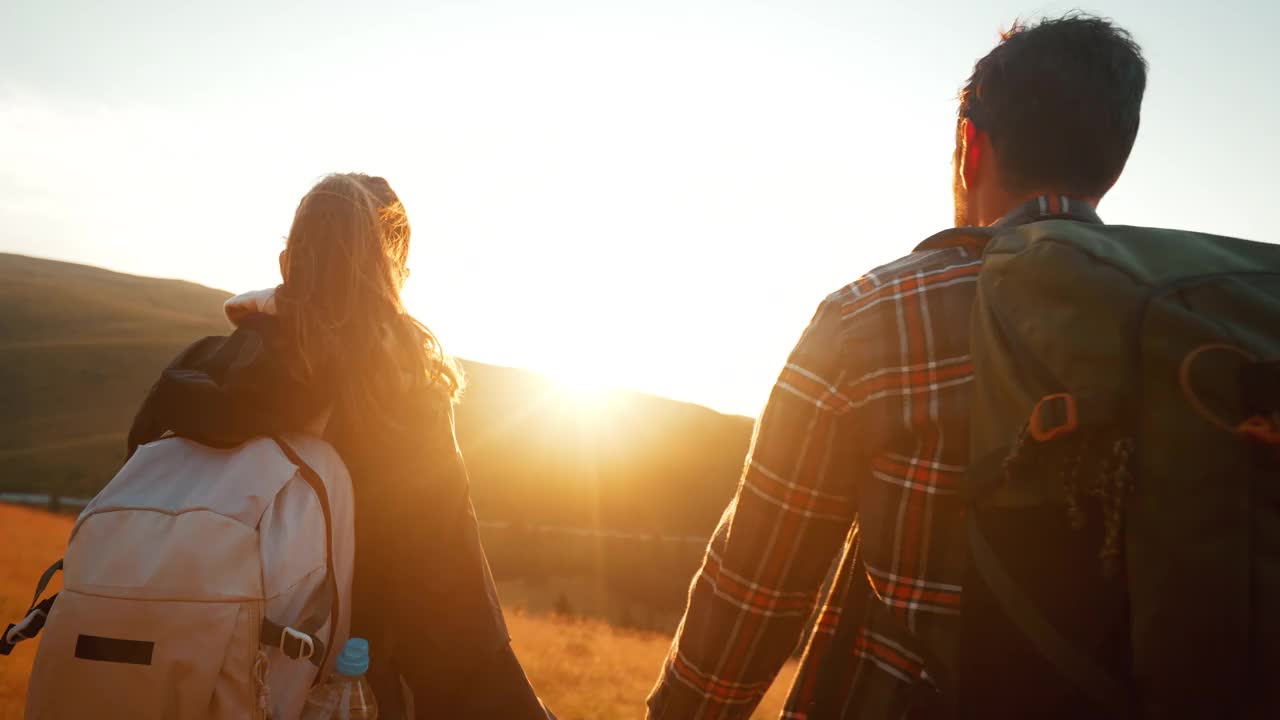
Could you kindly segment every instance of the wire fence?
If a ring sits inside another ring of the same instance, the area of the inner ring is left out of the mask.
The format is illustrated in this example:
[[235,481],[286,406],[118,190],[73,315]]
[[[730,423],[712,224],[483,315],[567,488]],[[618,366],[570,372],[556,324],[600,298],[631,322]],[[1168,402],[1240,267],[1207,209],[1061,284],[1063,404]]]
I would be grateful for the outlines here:
[[[507,521],[492,521],[480,520],[479,525],[484,529],[507,531],[517,530],[531,533],[595,539],[626,540],[641,542],[656,542],[705,546],[709,539],[705,537],[672,535],[604,529],[516,523]],[[81,510],[90,502],[90,498],[69,497],[40,493],[0,492],[0,503],[39,507],[65,512]]]

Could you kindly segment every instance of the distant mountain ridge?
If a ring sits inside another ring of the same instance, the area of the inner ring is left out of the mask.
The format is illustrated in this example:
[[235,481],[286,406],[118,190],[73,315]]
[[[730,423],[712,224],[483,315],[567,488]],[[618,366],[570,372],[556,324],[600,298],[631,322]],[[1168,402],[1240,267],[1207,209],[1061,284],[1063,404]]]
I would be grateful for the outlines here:
[[[458,436],[468,463],[477,512],[487,520],[706,536],[735,488],[751,433],[750,419],[720,414],[707,408],[640,393],[619,392],[598,412],[573,404],[554,384],[531,372],[463,360],[470,386],[458,413]],[[139,277],[70,263],[0,253],[0,490],[52,491],[67,494],[91,494],[111,477],[123,458],[124,436],[136,407],[161,368],[186,344],[201,336],[229,332],[220,308],[229,293],[182,281]]]

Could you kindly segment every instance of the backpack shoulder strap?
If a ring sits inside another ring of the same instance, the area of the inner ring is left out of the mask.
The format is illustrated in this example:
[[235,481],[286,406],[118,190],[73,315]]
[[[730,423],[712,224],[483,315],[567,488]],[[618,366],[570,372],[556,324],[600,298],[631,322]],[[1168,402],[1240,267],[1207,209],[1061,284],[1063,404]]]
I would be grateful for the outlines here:
[[1001,608],[1042,656],[1101,707],[1106,709],[1116,718],[1129,717],[1130,709],[1124,688],[1101,667],[1078,649],[1076,645],[1061,634],[1026,595],[1005,569],[988,542],[978,523],[977,513],[971,507],[967,512],[966,524],[971,562],[996,597]]
[[[325,526],[326,564],[325,591],[325,601],[321,602],[312,616],[299,623],[297,627],[285,626],[264,618],[260,634],[262,644],[269,647],[278,647],[287,656],[294,659],[307,659],[318,668],[324,668],[331,653],[340,618],[339,595],[333,557],[333,535],[331,507],[326,487],[319,475],[288,443],[278,436],[271,437],[282,452],[298,469],[299,473],[316,495],[322,510]],[[330,643],[326,644],[315,635],[328,619],[330,625]],[[318,672],[314,682],[319,683],[322,679]]]

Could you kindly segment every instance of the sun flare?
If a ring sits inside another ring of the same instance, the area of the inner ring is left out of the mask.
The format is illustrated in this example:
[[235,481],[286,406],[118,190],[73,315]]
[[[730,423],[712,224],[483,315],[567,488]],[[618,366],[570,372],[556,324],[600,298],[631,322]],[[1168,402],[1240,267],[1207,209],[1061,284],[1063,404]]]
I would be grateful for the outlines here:
[[595,414],[607,411],[615,399],[617,391],[601,373],[581,370],[575,370],[549,376],[550,381],[561,400],[567,406],[585,414]]

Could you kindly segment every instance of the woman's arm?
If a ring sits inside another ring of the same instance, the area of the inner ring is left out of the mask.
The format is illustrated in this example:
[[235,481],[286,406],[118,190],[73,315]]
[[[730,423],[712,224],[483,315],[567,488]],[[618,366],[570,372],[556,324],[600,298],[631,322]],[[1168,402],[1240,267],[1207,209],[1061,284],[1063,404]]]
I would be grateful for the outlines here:
[[[394,428],[375,442],[382,450],[371,458],[382,470],[376,476],[353,470],[357,488],[357,560],[380,566],[381,596],[364,602],[381,602],[381,615],[394,644],[395,665],[411,689],[418,716],[446,714],[453,717],[547,718],[512,651],[496,590],[480,540],[478,525],[470,499],[467,471],[455,439],[453,413],[447,402],[422,392]],[[368,489],[368,504],[361,513],[362,491]],[[361,534],[361,525],[377,529]]]

